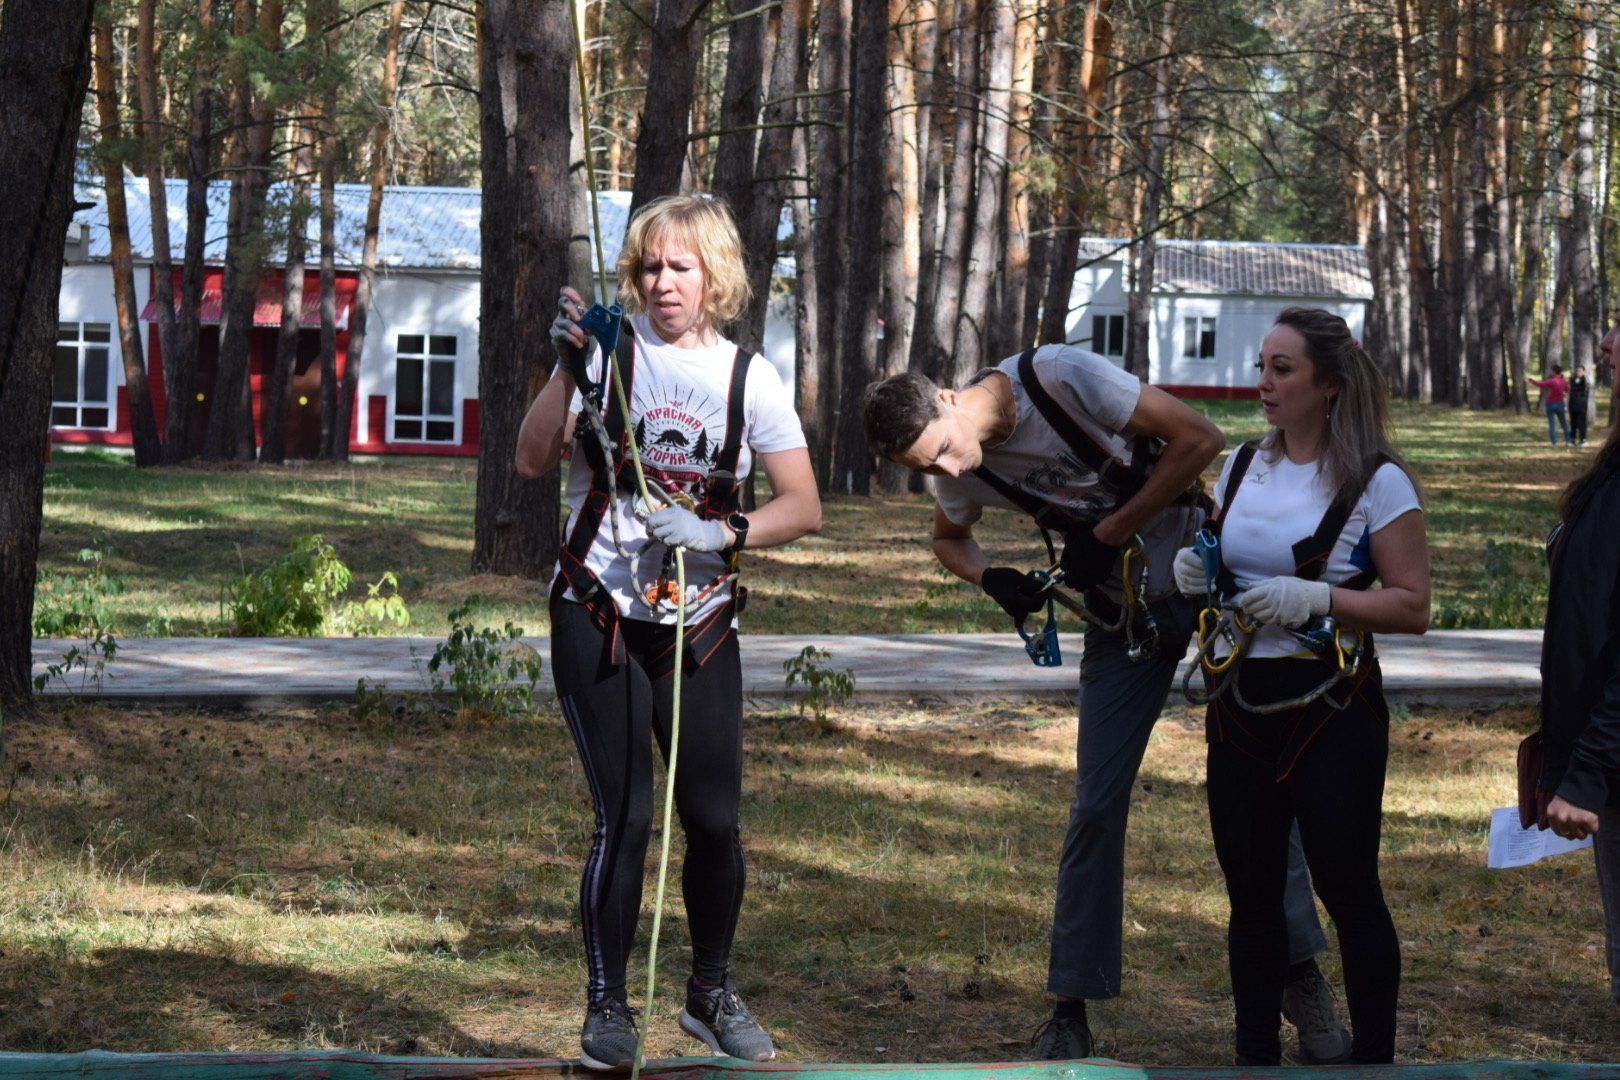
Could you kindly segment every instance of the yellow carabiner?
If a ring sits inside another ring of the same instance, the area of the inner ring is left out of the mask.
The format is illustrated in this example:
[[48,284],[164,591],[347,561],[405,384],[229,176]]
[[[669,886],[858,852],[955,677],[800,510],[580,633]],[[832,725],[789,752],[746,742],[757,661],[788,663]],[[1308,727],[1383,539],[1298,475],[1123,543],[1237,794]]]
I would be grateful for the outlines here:
[[1198,633],[1200,662],[1206,672],[1212,675],[1219,675],[1229,670],[1238,659],[1239,651],[1235,644],[1233,650],[1224,660],[1217,663],[1211,659],[1211,648],[1214,635],[1219,633],[1221,614],[1218,608],[1204,608],[1199,615]]

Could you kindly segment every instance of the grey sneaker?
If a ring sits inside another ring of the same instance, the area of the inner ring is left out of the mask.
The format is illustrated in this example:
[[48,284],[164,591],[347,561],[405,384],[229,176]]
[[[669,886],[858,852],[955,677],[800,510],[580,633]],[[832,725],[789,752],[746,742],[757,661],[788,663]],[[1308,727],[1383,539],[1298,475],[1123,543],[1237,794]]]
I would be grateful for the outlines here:
[[1049,1061],[1076,1060],[1091,1057],[1093,1052],[1093,1039],[1086,1022],[1077,1018],[1052,1016],[1037,1029],[1033,1039],[1035,1060]]
[[689,982],[686,1003],[679,1016],[679,1025],[683,1031],[707,1044],[712,1052],[748,1061],[762,1062],[775,1059],[776,1051],[771,1038],[751,1015],[740,997],[730,985],[701,988]]
[[598,1071],[628,1071],[634,1063],[639,1040],[636,1022],[637,1012],[626,1003],[612,998],[607,998],[589,1004],[582,1032],[580,1061],[584,1067]]
[[1352,1044],[1351,1034],[1339,1018],[1331,989],[1319,971],[1314,970],[1285,985],[1282,1006],[1283,1015],[1298,1031],[1301,1059],[1307,1065],[1325,1065],[1341,1063],[1348,1059]]

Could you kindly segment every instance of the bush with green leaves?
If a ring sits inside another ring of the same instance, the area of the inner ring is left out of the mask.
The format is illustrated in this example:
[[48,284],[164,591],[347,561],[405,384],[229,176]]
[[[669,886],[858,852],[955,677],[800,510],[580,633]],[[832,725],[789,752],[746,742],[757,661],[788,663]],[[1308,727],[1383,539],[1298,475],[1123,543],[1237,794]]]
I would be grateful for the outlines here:
[[783,662],[783,667],[786,673],[785,688],[791,690],[796,684],[805,687],[799,699],[799,715],[803,717],[806,707],[812,711],[818,723],[825,724],[827,711],[830,706],[842,704],[852,696],[855,688],[855,677],[852,669],[831,667],[831,652],[808,644],[795,656]]
[[426,663],[424,678],[434,696],[451,701],[459,710],[506,714],[525,711],[532,707],[534,691],[543,668],[539,653],[521,640],[524,630],[508,621],[502,629],[477,625],[471,618],[471,607],[465,605],[450,612],[452,630]]
[[240,636],[313,636],[321,634],[327,626],[331,607],[350,586],[351,572],[320,534],[296,538],[288,553],[263,570],[246,574],[224,591],[221,606],[233,633]]
[[124,580],[108,567],[106,559],[114,550],[97,543],[80,550],[76,557],[84,572],[42,574],[36,584],[32,631],[35,637],[76,639],[59,661],[48,665],[45,672],[34,677],[35,691],[41,691],[54,679],[68,687],[67,677],[77,669],[80,673],[79,691],[91,684],[99,694],[107,665],[115,660],[118,649],[118,635],[111,620],[107,599],[124,591]]
[[385,572],[378,581],[367,586],[368,594],[364,600],[348,602],[336,618],[337,625],[345,632],[357,637],[376,635],[392,625],[402,629],[410,626],[411,618],[408,608],[400,594],[397,576],[392,572]]
[[1545,618],[1548,591],[1546,574],[1539,550],[1534,545],[1486,539],[1484,547],[1483,563],[1484,581],[1482,590],[1437,606],[1430,623],[1437,629],[1472,628],[1532,628],[1541,626]]

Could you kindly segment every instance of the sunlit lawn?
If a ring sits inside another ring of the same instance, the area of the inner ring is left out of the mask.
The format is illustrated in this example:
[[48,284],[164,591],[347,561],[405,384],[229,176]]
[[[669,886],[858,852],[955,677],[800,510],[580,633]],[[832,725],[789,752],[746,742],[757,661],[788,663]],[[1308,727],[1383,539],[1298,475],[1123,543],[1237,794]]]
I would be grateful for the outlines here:
[[[0,825],[0,1048],[17,1051],[361,1048],[389,1053],[575,1056],[584,977],[575,900],[590,807],[566,730],[551,707],[520,721],[477,723],[422,718],[363,724],[342,711],[241,715],[51,704],[42,717],[10,723]],[[1064,705],[930,707],[889,704],[836,715],[828,726],[768,712],[750,716],[743,837],[751,869],[736,958],[739,985],[790,1061],[976,1061],[1017,1059],[1045,1009],[1043,986],[1056,862],[1073,778],[1074,714]],[[1383,874],[1405,953],[1398,1053],[1404,1061],[1513,1058],[1620,1061],[1620,1035],[1603,968],[1601,915],[1588,853],[1505,873],[1483,869],[1487,812],[1510,797],[1513,744],[1532,721],[1527,711],[1397,711],[1387,803]],[[1145,1063],[1227,1064],[1231,1013],[1224,950],[1226,903],[1207,832],[1201,723],[1181,707],[1161,720],[1135,793],[1128,858],[1125,995],[1092,1011],[1102,1054]],[[649,1051],[660,1057],[698,1048],[675,1028],[676,988],[689,957],[678,898],[671,909]]]
[[[499,624],[509,619],[536,633],[546,627],[544,584],[470,574],[475,473],[473,462],[394,459],[345,466],[140,470],[109,455],[59,453],[48,470],[41,569],[70,570],[79,549],[98,542],[114,549],[109,562],[127,581],[128,591],[113,601],[123,633],[220,633],[219,598],[222,588],[243,570],[263,567],[299,535],[322,532],[355,572],[355,594],[385,571],[395,572],[415,618],[409,633],[442,634],[451,608],[473,599],[479,621]],[[1538,548],[1553,519],[1556,493],[1592,451],[1550,450],[1541,417],[1405,406],[1396,409],[1400,442],[1427,490],[1435,569],[1435,607],[1441,622],[1464,625],[1531,625],[1539,620],[1545,580]],[[900,632],[1000,630],[1004,619],[990,601],[940,571],[926,542],[932,516],[927,496],[827,499],[824,531],[784,548],[748,553],[745,571],[753,595],[743,626],[750,632]],[[1045,556],[1035,530],[1015,514],[990,514],[977,531],[996,559],[1032,567]],[[1229,447],[1262,429],[1253,403],[1221,402],[1206,406],[1229,434]],[[1504,546],[1511,572],[1487,576],[1483,554],[1488,540]]]

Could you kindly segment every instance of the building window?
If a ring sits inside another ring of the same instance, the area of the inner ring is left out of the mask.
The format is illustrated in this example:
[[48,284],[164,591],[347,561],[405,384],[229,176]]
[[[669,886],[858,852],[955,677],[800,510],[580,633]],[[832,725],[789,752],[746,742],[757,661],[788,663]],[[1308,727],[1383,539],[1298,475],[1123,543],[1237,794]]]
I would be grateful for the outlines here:
[[1200,359],[1213,359],[1216,354],[1216,317],[1184,317],[1184,335],[1182,355],[1185,358]]
[[111,409],[110,325],[95,323],[62,323],[59,327],[53,363],[51,423],[53,427],[110,430],[113,425],[113,413]]
[[455,408],[455,378],[457,339],[454,335],[403,334],[397,337],[395,405],[392,441],[455,443],[457,439]]
[[1123,357],[1125,349],[1125,315],[1092,315],[1091,347],[1094,352],[1111,357]]

